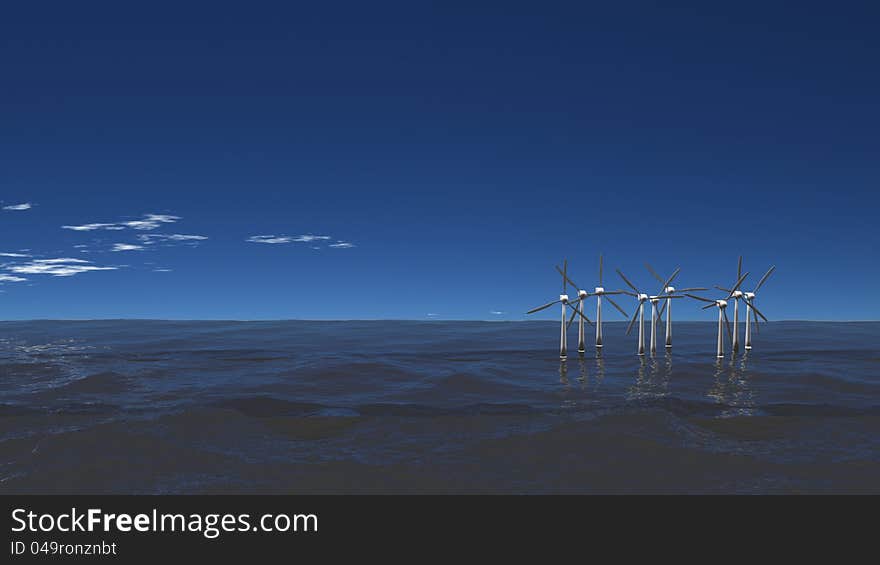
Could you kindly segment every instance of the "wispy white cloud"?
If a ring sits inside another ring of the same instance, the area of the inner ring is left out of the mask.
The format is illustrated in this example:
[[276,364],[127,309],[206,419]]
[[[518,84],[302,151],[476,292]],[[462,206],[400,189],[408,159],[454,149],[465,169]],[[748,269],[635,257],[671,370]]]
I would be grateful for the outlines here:
[[[256,235],[248,237],[246,241],[251,243],[274,244],[309,243],[310,248],[316,250],[322,249],[321,245],[334,239],[332,236],[326,235],[304,234],[299,236],[281,235]],[[347,248],[354,247],[354,244],[336,239],[335,243],[331,243],[326,247],[337,248]]]
[[0,282],[23,282],[28,280],[22,277],[14,276],[15,275],[0,274]]
[[122,230],[127,229],[123,226],[118,224],[98,223],[90,223],[92,224],[74,225],[65,225],[61,228],[76,231],[84,231],[107,230]]
[[502,311],[490,311],[490,314],[495,315],[503,315],[506,313]]
[[118,267],[112,266],[100,266],[94,265],[89,261],[71,258],[57,258],[53,259],[38,259],[20,264],[6,266],[7,270],[13,273],[20,274],[42,274],[60,277],[72,276],[84,272],[118,270]]
[[7,253],[0,253],[0,256],[4,257],[19,258],[26,258],[31,256],[27,254],[17,253],[5,252]]
[[115,252],[119,252],[136,250],[140,250],[144,249],[144,246],[135,244],[115,243],[111,251]]
[[322,235],[305,234],[292,238],[292,242],[311,242],[323,240],[328,240],[332,239],[330,236]]
[[246,241],[253,243],[276,244],[282,244],[291,243],[293,240],[293,238],[289,236],[261,235],[255,235],[255,236],[248,237]]
[[3,206],[2,210],[13,211],[23,211],[28,210],[32,208],[32,204],[28,202],[25,203]]
[[203,241],[208,239],[208,236],[185,234],[141,234],[137,236],[144,244],[149,245],[162,241],[179,242],[186,242],[193,243]]
[[85,231],[108,230],[118,231],[128,229],[132,229],[142,231],[147,231],[159,228],[162,224],[173,223],[181,219],[181,217],[177,216],[162,214],[147,214],[141,219],[128,221],[108,223],[91,223],[79,225],[63,225],[61,228],[76,231]]
[[168,268],[157,268],[153,269],[153,272],[172,272],[172,269]]

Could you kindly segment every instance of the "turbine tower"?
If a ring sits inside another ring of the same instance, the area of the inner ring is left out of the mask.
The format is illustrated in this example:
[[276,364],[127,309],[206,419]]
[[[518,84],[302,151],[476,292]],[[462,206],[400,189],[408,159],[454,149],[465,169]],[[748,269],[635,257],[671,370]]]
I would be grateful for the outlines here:
[[567,360],[567,333],[566,316],[567,312],[566,308],[572,308],[578,314],[583,315],[569,303],[569,298],[567,294],[567,260],[564,260],[564,265],[562,273],[562,285],[563,291],[558,300],[553,301],[528,311],[526,314],[532,314],[550,307],[561,302],[562,308],[560,334],[560,359]]
[[662,305],[658,313],[658,322],[662,322],[662,318],[664,311],[666,311],[665,334],[665,347],[668,349],[672,347],[671,297],[677,293],[683,293],[708,290],[707,288],[698,287],[682,288],[677,288],[670,286],[673,280],[680,270],[680,267],[676,269],[665,282],[649,264],[645,263],[646,267],[655,279],[663,285],[659,293],[669,295]]
[[[637,298],[639,302],[637,310],[634,314],[627,329],[626,335],[629,335],[637,318],[639,319],[638,355],[644,355],[645,350],[644,337],[644,303],[649,300],[652,306],[651,319],[651,330],[650,349],[652,355],[656,354],[656,341],[657,329],[656,324],[658,317],[657,303],[663,299],[682,298],[682,296],[664,295],[648,295],[636,288],[626,276],[618,269],[615,270],[623,280],[634,292],[622,291],[624,293]],[[669,285],[669,280],[665,283],[661,280],[665,289]],[[670,277],[670,281],[677,274],[678,270]]]
[[578,352],[581,357],[585,352],[585,331],[584,322],[594,325],[584,313],[583,304],[586,299],[590,294],[568,276],[566,270],[562,269],[561,270],[557,264],[556,269],[564,278],[571,285],[578,290],[578,299],[567,325],[569,329],[576,315],[578,315],[579,326],[578,329]]

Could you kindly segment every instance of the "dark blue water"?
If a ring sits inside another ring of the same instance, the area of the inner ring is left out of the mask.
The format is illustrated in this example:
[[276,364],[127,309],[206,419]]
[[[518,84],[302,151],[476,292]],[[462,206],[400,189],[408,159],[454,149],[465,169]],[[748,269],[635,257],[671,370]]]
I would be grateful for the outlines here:
[[608,324],[601,358],[590,347],[585,358],[560,363],[557,353],[558,326],[552,323],[384,322],[273,322],[48,321],[0,323],[0,493],[189,493],[222,492],[304,493],[565,492],[690,492],[701,493],[880,492],[880,323],[773,323],[763,326],[751,352],[716,360],[714,323],[677,323],[673,353],[640,359],[622,324]]

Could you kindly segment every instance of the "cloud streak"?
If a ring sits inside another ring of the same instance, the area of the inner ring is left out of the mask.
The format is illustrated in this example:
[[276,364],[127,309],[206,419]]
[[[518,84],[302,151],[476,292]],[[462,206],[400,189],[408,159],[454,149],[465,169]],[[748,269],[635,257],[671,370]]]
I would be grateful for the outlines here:
[[111,266],[100,266],[94,265],[89,261],[72,258],[56,258],[54,259],[37,259],[24,263],[5,267],[8,271],[17,274],[48,275],[58,277],[66,277],[87,272],[117,270],[119,267]]
[[2,210],[11,211],[23,211],[28,210],[32,208],[32,204],[28,202],[25,203],[3,206]]
[[110,251],[116,252],[131,251],[136,250],[140,250],[144,249],[144,246],[135,244],[115,243]]
[[91,223],[79,225],[63,225],[62,229],[77,231],[95,231],[100,230],[119,231],[128,229],[132,229],[142,231],[150,231],[158,228],[163,224],[174,223],[180,220],[182,217],[163,214],[147,214],[141,219],[121,222],[107,223]]
[[[332,236],[326,235],[305,234],[296,236],[284,235],[276,235],[256,235],[248,237],[246,241],[251,243],[270,244],[311,243],[310,248],[317,250],[322,248],[318,245],[334,239]],[[347,241],[336,240],[335,243],[328,244],[327,247],[341,249],[355,247],[355,245]]]
[[187,234],[141,234],[137,237],[146,245],[151,245],[161,241],[170,242],[185,242],[194,243],[204,241],[208,239],[207,236]]

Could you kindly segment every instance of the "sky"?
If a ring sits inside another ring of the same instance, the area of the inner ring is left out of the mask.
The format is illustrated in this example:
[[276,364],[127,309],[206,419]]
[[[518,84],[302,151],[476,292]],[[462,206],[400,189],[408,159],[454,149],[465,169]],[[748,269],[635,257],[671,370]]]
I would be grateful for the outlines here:
[[[623,288],[615,267],[650,294],[659,286],[643,265],[647,262],[664,275],[681,266],[678,286],[729,286],[735,281],[737,257],[743,254],[747,291],[772,264],[778,267],[757,297],[769,319],[880,320],[877,218],[880,144],[879,8],[868,4],[594,2],[247,3],[22,3],[4,8],[0,35],[0,319],[66,318],[523,320],[527,309],[557,298],[562,282],[553,267],[567,257],[572,278],[589,289],[598,285],[598,255],[605,256],[604,287]],[[713,320],[695,301],[675,309],[680,319]],[[533,316],[555,320],[555,308]],[[621,305],[631,312],[635,301],[622,296]]]

